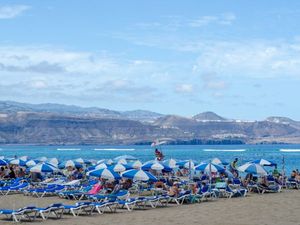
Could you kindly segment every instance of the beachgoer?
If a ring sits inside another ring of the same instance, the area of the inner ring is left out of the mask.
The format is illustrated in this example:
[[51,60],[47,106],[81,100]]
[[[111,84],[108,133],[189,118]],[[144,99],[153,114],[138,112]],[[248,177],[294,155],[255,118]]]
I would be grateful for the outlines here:
[[237,168],[237,166],[238,158],[234,158],[236,159],[230,164],[230,172],[236,177],[240,176],[239,175]]

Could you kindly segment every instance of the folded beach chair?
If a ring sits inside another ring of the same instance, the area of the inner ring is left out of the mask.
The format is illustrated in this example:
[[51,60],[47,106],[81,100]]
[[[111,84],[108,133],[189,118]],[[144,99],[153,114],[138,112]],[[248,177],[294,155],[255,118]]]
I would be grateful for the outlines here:
[[30,221],[35,220],[37,213],[36,207],[34,206],[30,206],[22,208],[21,208],[17,210],[5,209],[0,209],[0,214],[4,215],[8,218],[10,218],[14,220],[12,221],[19,222],[23,219],[26,219]]
[[87,214],[85,215],[90,215],[92,212],[94,208],[94,205],[90,202],[79,202],[74,205],[63,205],[64,207],[64,212],[67,213],[71,213],[74,217],[78,216],[83,213]]
[[37,212],[42,218],[43,220],[47,220],[51,214],[55,216],[57,219],[61,218],[64,211],[64,205],[60,203],[54,203],[56,204],[52,204],[44,208],[36,208]]

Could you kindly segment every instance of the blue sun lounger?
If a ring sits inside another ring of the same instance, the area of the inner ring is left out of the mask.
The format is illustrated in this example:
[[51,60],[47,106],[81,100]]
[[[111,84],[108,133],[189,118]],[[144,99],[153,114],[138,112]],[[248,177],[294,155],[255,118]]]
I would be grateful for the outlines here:
[[55,215],[56,218],[59,219],[62,217],[64,210],[64,205],[60,203],[54,203],[56,204],[52,204],[44,208],[36,208],[38,215],[42,217],[43,220],[47,220],[51,214]]
[[74,217],[78,216],[83,213],[90,215],[92,212],[94,208],[92,202],[79,202],[74,205],[63,205],[64,207],[64,212],[67,213],[71,213]]
[[0,193],[3,195],[8,195],[10,193],[18,193],[22,191],[27,188],[28,188],[29,184],[27,182],[23,182],[21,183],[16,183],[10,186],[7,186],[0,188]]
[[34,206],[26,206],[28,207],[24,207],[17,210],[5,209],[0,209],[0,213],[1,215],[5,215],[8,218],[10,218],[14,220],[12,221],[19,222],[23,219],[26,219],[30,221],[35,220],[37,213],[36,207]]

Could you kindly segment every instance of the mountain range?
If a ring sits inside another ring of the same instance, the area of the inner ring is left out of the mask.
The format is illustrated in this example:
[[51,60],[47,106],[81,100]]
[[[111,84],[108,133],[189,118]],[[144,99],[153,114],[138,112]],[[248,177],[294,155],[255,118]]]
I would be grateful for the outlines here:
[[148,144],[157,139],[163,139],[172,144],[241,144],[245,143],[252,144],[275,143],[300,143],[300,122],[284,117],[269,117],[261,121],[245,121],[225,118],[213,112],[206,112],[200,113],[192,117],[186,117],[175,115],[166,115],[154,112],[142,110],[124,111],[118,111],[94,107],[87,108],[71,105],[53,104],[49,103],[45,104],[31,104],[8,101],[0,101],[0,144],[34,144],[49,145],[98,144]]

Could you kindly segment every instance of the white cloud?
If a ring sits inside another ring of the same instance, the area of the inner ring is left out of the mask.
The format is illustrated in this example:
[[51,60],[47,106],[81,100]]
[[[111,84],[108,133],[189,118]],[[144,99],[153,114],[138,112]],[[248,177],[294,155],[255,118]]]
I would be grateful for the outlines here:
[[300,77],[300,49],[300,43],[290,43],[282,41],[276,42],[250,40],[246,42],[219,42],[219,41],[202,44],[197,45],[197,48],[200,53],[196,63],[192,70],[201,72],[214,71],[221,74],[231,76],[269,77],[286,76]]
[[29,7],[31,6],[23,5],[11,5],[9,6],[0,6],[0,19],[11,19],[16,17],[20,15],[25,11],[31,8]]
[[48,87],[48,85],[46,81],[44,80],[34,80],[30,82],[30,87],[38,89],[43,89]]
[[176,86],[175,91],[179,93],[188,94],[189,94],[194,92],[194,86],[191,84],[180,84]]
[[225,13],[220,15],[214,16],[203,16],[196,19],[191,20],[188,24],[189,26],[194,27],[199,27],[206,26],[212,24],[227,25],[231,25],[234,21],[236,18],[236,16],[232,13]]
[[68,51],[66,50],[40,46],[40,47],[25,46],[17,47],[5,46],[7,47],[0,47],[0,70],[4,71],[17,72],[47,73],[57,74],[60,73],[89,73],[87,74],[111,71],[117,67],[116,62],[110,57],[105,55],[101,55],[94,54],[90,52],[82,52]]

